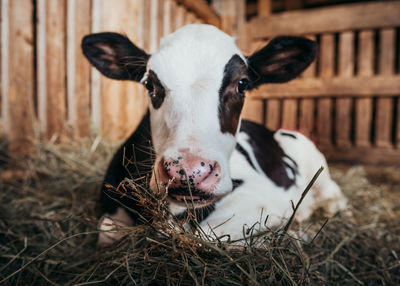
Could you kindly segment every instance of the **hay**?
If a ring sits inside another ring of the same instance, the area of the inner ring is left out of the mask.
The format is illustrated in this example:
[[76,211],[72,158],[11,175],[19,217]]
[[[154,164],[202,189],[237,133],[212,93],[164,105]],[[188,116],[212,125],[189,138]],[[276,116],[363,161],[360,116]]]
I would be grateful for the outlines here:
[[[87,285],[94,284],[117,285],[339,285],[400,285],[400,205],[398,198],[400,191],[399,168],[373,168],[337,166],[332,169],[333,176],[338,182],[354,207],[353,218],[334,217],[329,220],[316,213],[306,224],[294,227],[312,233],[307,243],[291,236],[285,228],[259,233],[256,226],[252,229],[244,247],[233,246],[223,238],[218,241],[204,235],[200,238],[189,231],[185,231],[180,221],[170,220],[167,225],[168,212],[160,199],[162,194],[145,193],[145,197],[133,197],[144,200],[151,214],[157,212],[157,218],[143,225],[124,229],[127,233],[126,239],[107,249],[96,249],[97,219],[101,214],[98,202],[100,185],[108,161],[111,157],[114,147],[98,139],[82,144],[55,146],[50,143],[38,143],[36,156],[28,160],[6,159],[4,145],[0,151],[1,161],[11,163],[15,169],[6,171],[6,164],[0,163],[2,170],[0,185],[0,285]],[[138,187],[134,181],[124,181],[125,186],[132,190]]]

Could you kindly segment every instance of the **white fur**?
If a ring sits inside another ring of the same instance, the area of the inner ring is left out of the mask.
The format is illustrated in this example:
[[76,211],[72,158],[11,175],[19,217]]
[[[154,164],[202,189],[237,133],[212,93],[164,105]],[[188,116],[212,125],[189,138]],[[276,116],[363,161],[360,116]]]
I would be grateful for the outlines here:
[[[295,205],[299,200],[304,189],[321,166],[325,168],[302,203],[294,219],[300,222],[308,218],[316,208],[322,207],[331,215],[338,211],[346,208],[347,202],[336,183],[331,180],[324,156],[320,153],[312,142],[298,132],[291,132],[297,139],[281,135],[279,131],[274,134],[274,137],[286,154],[290,156],[297,164],[299,173],[296,177],[296,183],[287,190],[278,186],[262,172],[253,169],[242,154],[235,150],[230,160],[232,178],[243,180],[243,184],[216,204],[215,211],[200,224],[210,234],[214,233],[218,236],[229,234],[232,240],[243,238],[243,228],[249,228],[258,222],[260,228],[264,229],[282,224],[292,215],[292,207],[291,200]],[[244,141],[248,138],[246,133],[241,132],[238,137],[240,144],[245,147]],[[254,155],[250,148],[245,148],[249,153],[250,160]],[[290,133],[286,129],[284,133]]]
[[[219,90],[222,80],[225,66],[233,55],[237,54],[245,59],[235,44],[234,39],[213,26],[207,25],[188,25],[165,37],[161,42],[160,49],[150,57],[147,70],[154,70],[166,90],[166,96],[163,103],[159,109],[151,108],[151,124],[153,143],[157,155],[155,167],[163,156],[175,158],[179,156],[179,149],[188,149],[189,153],[195,154],[211,161],[217,161],[221,168],[220,180],[214,192],[215,195],[222,195],[230,191],[232,187],[228,161],[235,145],[235,138],[230,134],[221,132],[218,114],[219,98]],[[153,176],[151,183],[151,188],[156,189],[156,181]]]

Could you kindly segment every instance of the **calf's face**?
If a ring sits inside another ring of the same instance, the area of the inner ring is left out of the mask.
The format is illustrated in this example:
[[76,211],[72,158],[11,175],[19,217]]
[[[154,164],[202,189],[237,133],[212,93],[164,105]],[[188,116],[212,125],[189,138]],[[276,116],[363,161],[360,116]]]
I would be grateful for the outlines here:
[[245,91],[266,83],[277,83],[289,81],[302,72],[314,59],[316,52],[315,43],[307,39],[295,37],[280,37],[273,40],[266,46],[249,57],[245,57],[234,43],[234,39],[216,28],[208,25],[188,25],[165,37],[161,42],[159,50],[150,55],[137,47],[122,35],[113,33],[103,33],[88,35],[81,41],[84,54],[97,69],[106,76],[114,79],[139,81],[147,88],[150,101],[150,112],[152,140],[156,155],[151,184],[152,190],[168,187],[168,198],[172,206],[183,208],[191,199],[196,207],[201,207],[211,203],[215,200],[231,191],[232,185],[229,168],[229,159],[235,146],[235,136],[240,124],[240,113],[245,99]]

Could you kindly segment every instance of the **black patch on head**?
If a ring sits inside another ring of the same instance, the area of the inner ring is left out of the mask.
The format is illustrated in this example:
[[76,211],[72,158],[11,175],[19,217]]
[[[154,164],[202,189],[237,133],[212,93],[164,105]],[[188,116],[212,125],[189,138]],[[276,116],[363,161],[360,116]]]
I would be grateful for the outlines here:
[[280,133],[282,136],[286,136],[290,137],[294,139],[297,139],[297,137],[293,134],[281,131],[280,130]]
[[[263,171],[276,185],[287,189],[295,183],[296,175],[298,174],[297,165],[290,157],[285,154],[283,150],[275,140],[273,136],[275,133],[267,129],[263,126],[256,123],[245,120],[242,120],[240,131],[249,134],[249,143],[253,150],[256,160]],[[294,176],[291,178],[288,176],[286,167],[290,169]],[[293,163],[293,167],[283,160],[288,157]]]
[[97,69],[104,75],[112,79],[140,81],[146,72],[146,67],[149,55],[137,47],[126,37],[120,34],[107,32],[109,33],[98,33],[85,36],[82,40],[81,46],[83,53],[93,66]]
[[228,132],[235,135],[238,124],[241,111],[243,106],[244,98],[244,92],[240,92],[238,89],[239,81],[243,80],[243,79],[247,81],[247,66],[243,59],[235,53],[226,65],[224,71],[224,75],[221,86],[219,90],[219,118],[221,131],[224,133]]
[[154,109],[156,109],[160,108],[163,102],[166,95],[165,90],[159,79],[157,75],[154,71],[150,70],[149,71],[149,72],[147,80],[146,79],[147,84],[145,84],[145,85],[148,90],[152,105],[153,105]]
[[286,82],[295,78],[305,69],[306,69],[316,56],[317,52],[317,46],[315,42],[305,38],[288,36],[274,38],[269,44],[268,44],[260,50],[256,52],[248,58],[249,74],[251,80],[251,84],[250,88],[254,88],[265,83],[281,83]]

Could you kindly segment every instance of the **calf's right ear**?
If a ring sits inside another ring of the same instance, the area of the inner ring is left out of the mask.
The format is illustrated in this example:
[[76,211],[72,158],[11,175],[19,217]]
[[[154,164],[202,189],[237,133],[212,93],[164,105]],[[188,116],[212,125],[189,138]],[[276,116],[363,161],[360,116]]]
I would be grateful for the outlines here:
[[108,33],[98,33],[85,36],[82,40],[82,47],[83,53],[93,66],[97,69],[104,75],[112,79],[140,81],[143,77],[146,71],[146,67],[149,56],[147,53],[137,47],[126,37],[120,34],[107,32]]

